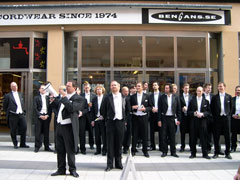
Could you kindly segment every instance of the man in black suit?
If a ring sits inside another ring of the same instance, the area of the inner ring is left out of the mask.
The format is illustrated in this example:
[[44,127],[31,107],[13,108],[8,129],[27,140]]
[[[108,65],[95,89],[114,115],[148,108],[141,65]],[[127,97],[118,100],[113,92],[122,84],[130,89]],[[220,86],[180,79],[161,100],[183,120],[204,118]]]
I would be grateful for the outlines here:
[[240,86],[236,86],[235,91],[236,96],[234,98],[233,96],[232,103],[232,110],[231,114],[232,118],[231,125],[232,132],[231,141],[231,152],[235,152],[237,147],[237,135],[240,131]]
[[158,82],[153,82],[152,86],[154,91],[150,96],[150,102],[152,109],[150,112],[150,119],[149,117],[150,125],[150,134],[151,146],[151,150],[156,150],[155,137],[155,131],[159,132],[158,133],[159,141],[159,149],[160,151],[162,147],[161,138],[161,134],[160,127],[158,127],[158,118],[159,120],[158,107],[159,109],[161,105],[160,102],[161,92],[159,90],[159,86]]
[[143,93],[143,84],[140,82],[136,83],[137,93],[131,96],[130,100],[133,113],[132,118],[132,128],[133,132],[132,143],[132,155],[134,156],[136,153],[136,147],[138,135],[140,135],[143,144],[142,151],[145,157],[149,157],[148,151],[147,149],[148,129],[148,115],[147,113],[153,108],[151,108],[149,95]]
[[66,173],[66,153],[67,155],[68,163],[70,174],[74,177],[79,177],[78,173],[76,172],[75,157],[75,152],[76,154],[78,150],[79,132],[79,122],[78,117],[81,110],[83,106],[83,99],[76,93],[76,89],[77,85],[75,81],[68,81],[66,85],[66,88],[67,92],[66,92],[62,90],[60,93],[62,97],[59,101],[59,109],[57,119],[57,130],[56,128],[57,136],[57,143],[57,154],[58,170],[54,173],[50,175],[52,176],[65,175]]
[[[93,117],[92,120],[92,125],[95,129],[95,134],[96,150],[95,155],[97,155],[102,153],[103,156],[105,156],[107,151],[106,136],[105,120],[104,119],[102,115],[100,110],[105,97],[104,98],[105,88],[101,85],[97,85],[94,90],[97,96],[93,98],[92,102],[92,106],[91,111]],[[100,146],[103,145],[102,147]]]
[[210,111],[210,106],[208,100],[207,100],[202,96],[203,92],[203,88],[200,86],[196,89],[197,96],[195,96],[190,100],[187,112],[190,117],[190,140],[191,154],[190,158],[195,158],[196,156],[196,148],[197,138],[200,137],[200,139],[202,150],[202,154],[203,158],[210,159],[207,152],[207,124],[208,118],[207,118],[211,112]]
[[84,97],[87,101],[88,107],[88,111],[87,113],[83,115],[83,120],[86,121],[86,129],[88,132],[88,137],[89,141],[90,149],[94,149],[94,143],[93,128],[91,124],[92,120],[91,118],[92,118],[91,114],[92,100],[92,99],[97,96],[93,93],[89,91],[91,91],[91,87],[89,83],[87,82],[85,82],[84,85],[84,93],[81,93],[81,96]]
[[121,93],[119,92],[120,88],[120,84],[116,81],[112,81],[111,84],[111,93],[107,95],[104,99],[103,105],[101,107],[101,113],[106,122],[106,126],[107,146],[107,167],[104,171],[109,171],[114,168],[113,167],[113,163],[115,159],[115,168],[119,169],[123,169],[122,162],[122,145],[125,127],[125,120],[126,116],[129,112],[127,103]]
[[17,132],[21,135],[20,143],[20,147],[23,148],[29,148],[28,144],[27,146],[26,143],[26,138],[27,124],[25,119],[24,102],[23,97],[21,93],[17,91],[18,89],[18,85],[14,82],[13,81],[10,85],[11,91],[12,92],[10,92],[4,96],[3,108],[6,113],[8,127],[10,128],[10,132],[12,141],[14,146],[14,149],[18,149]]
[[231,113],[232,103],[232,99],[231,95],[230,95],[225,92],[226,84],[223,82],[219,82],[218,85],[218,94],[214,95],[212,99],[211,106],[211,110],[213,115],[214,121],[214,129],[213,133],[214,139],[214,146],[215,150],[213,158],[218,158],[218,157],[220,153],[220,149],[219,142],[221,133],[223,130],[225,141],[225,147],[226,145],[225,153],[225,157],[228,159],[232,159],[231,155],[230,154],[230,131]]
[[38,152],[42,145],[42,136],[43,134],[44,141],[45,151],[49,151],[52,152],[52,151],[49,146],[49,128],[50,122],[51,112],[49,104],[49,96],[46,95],[45,86],[46,85],[41,85],[39,89],[39,95],[35,96],[34,99],[33,103],[34,111],[36,116],[35,131],[35,148],[34,152]]
[[[180,99],[182,115],[181,117],[182,117],[180,126],[181,140],[181,145],[180,152],[184,152],[185,148],[185,136],[190,130],[190,119],[187,113],[188,108],[189,104],[190,100],[191,102],[192,97],[189,93],[190,85],[187,83],[186,82],[183,86],[183,94],[180,95]],[[189,146],[190,144],[190,135],[189,137]]]
[[[158,125],[160,127],[162,127],[162,145],[163,145],[162,149],[162,153],[161,157],[165,157],[167,156],[168,148],[167,136],[169,135],[170,145],[171,156],[175,157],[179,157],[176,153],[175,135],[176,131],[176,125],[180,125],[181,113],[181,108],[180,101],[177,95],[173,94],[173,89],[171,84],[167,83],[166,85],[165,83],[165,94],[162,95],[160,99],[160,103],[161,105],[159,109],[159,113],[160,115]],[[177,118],[176,122],[175,123],[175,118]]]

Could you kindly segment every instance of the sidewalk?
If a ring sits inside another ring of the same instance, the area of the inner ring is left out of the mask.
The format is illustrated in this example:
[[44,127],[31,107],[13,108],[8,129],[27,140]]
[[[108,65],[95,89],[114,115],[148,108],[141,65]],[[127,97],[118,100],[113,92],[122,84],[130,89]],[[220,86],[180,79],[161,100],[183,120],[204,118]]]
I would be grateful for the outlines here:
[[[119,180],[122,170],[113,170],[109,172],[105,172],[104,170],[106,166],[106,156],[94,155],[95,150],[91,150],[87,147],[87,155],[80,154],[76,155],[76,161],[77,171],[80,177],[78,178],[74,178],[70,175],[53,177],[49,175],[56,171],[57,163],[57,159],[56,154],[43,151],[43,147],[38,153],[34,153],[34,143],[27,143],[32,148],[26,149],[13,149],[12,142],[0,142],[0,180],[7,180],[66,180],[70,179],[93,180]],[[231,161],[221,156],[220,158],[208,160],[201,158],[200,148],[198,148],[197,158],[193,159],[189,159],[190,153],[188,148],[186,152],[182,153],[178,152],[179,158],[175,158],[170,156],[163,158],[160,157],[161,153],[158,151],[150,151],[150,158],[145,158],[140,151],[133,159],[134,160],[137,173],[141,180],[193,180],[197,179],[208,180],[232,180],[240,163],[240,151],[231,154],[233,158]],[[123,164],[125,162],[127,155],[123,155]],[[129,173],[129,180],[133,179],[132,173]],[[179,151],[179,144],[177,148]],[[211,157],[214,154],[210,154]],[[224,147],[222,147],[223,151]]]

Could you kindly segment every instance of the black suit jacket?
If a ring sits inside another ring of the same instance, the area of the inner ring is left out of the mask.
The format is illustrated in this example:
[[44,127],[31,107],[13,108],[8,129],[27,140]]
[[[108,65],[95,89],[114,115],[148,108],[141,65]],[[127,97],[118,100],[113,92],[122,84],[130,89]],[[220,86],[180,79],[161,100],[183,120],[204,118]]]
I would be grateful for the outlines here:
[[[97,96],[93,93],[91,91],[90,94],[90,102],[92,102],[93,98]],[[86,100],[85,96],[85,93],[81,93],[80,96],[84,97]],[[91,107],[90,110],[88,111],[91,111]]]
[[[210,107],[211,105],[211,109],[213,117],[215,117],[220,116],[221,110],[221,103],[219,93],[217,94],[212,97],[212,101]],[[226,93],[225,92],[224,107],[226,115],[230,117],[231,113],[232,103],[232,96]]]
[[[181,121],[181,108],[180,101],[178,96],[174,94],[172,94],[172,105],[171,105],[173,116],[176,116],[178,121]],[[166,94],[163,94],[160,99],[160,103],[161,105],[159,109],[158,110],[160,115],[159,117],[159,121],[162,121],[163,116],[165,116],[168,109],[168,105],[167,96]]]
[[[42,107],[42,101],[41,96],[40,94],[36,96],[35,95],[33,104],[34,110],[35,112],[37,117],[39,118],[41,114],[40,114]],[[51,113],[50,115],[51,112],[49,106],[50,108],[49,104],[50,106],[49,100],[49,96],[46,96],[46,99],[47,113],[50,118]]]
[[[97,118],[98,110],[98,104],[99,104],[98,100],[98,96],[95,96],[92,100],[92,109],[91,107],[92,121],[93,121]],[[104,94],[102,100],[100,107],[101,110],[101,107],[103,104],[105,98]],[[101,112],[100,110],[100,115],[102,115]]]
[[231,112],[231,116],[236,114],[236,96],[232,98],[232,105]]
[[[100,112],[103,116],[105,120],[106,121],[113,120],[115,115],[115,112],[113,98],[113,94],[111,93],[107,95],[106,96],[102,102],[102,106],[101,107]],[[128,106],[129,108],[128,101],[127,102],[125,98],[122,94],[122,113],[123,119],[126,123],[126,118],[129,112]]]
[[[195,96],[194,95],[189,103],[187,114],[188,112],[188,115],[192,118],[198,118],[194,116],[194,112],[198,111],[197,97]],[[202,96],[201,109],[200,107],[200,112],[204,114],[203,118],[207,118],[211,113],[210,108],[209,101],[207,100],[203,97]]]
[[[155,107],[155,101],[154,96],[154,92],[150,94],[150,104],[152,108]],[[158,103],[158,109],[159,109],[161,105],[160,100],[162,94],[159,90]],[[150,115],[153,114],[152,110],[151,112],[150,110]],[[159,117],[159,113],[157,113],[158,115],[158,119]]]
[[[183,107],[187,105],[186,104],[183,94],[180,95],[180,100],[181,108],[182,118],[184,116],[184,112],[182,110]],[[190,105],[191,98],[192,100],[192,95],[189,94],[189,98],[188,102]]]
[[[17,109],[17,105],[12,92],[10,92],[4,96],[3,107],[4,111],[6,111],[7,124],[9,125],[9,115],[10,111],[12,113],[16,113]],[[24,106],[24,101],[22,93],[18,92],[19,97],[23,112],[24,113],[25,113]]]
[[[142,105],[146,108],[145,112],[147,112],[151,111],[152,107],[150,103],[150,98],[148,94],[144,93],[143,92],[141,104]],[[133,95],[130,97],[130,99],[131,107],[135,105],[138,105],[137,97],[137,93]],[[132,109],[133,112],[135,112],[138,110],[136,109]]]

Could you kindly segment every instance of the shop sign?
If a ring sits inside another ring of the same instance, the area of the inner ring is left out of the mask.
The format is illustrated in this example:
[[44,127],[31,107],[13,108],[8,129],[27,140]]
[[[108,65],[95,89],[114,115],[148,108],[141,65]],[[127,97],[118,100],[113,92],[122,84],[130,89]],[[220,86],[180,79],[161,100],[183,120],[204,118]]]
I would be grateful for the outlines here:
[[173,24],[205,24],[224,25],[225,23],[225,15],[224,11],[220,11],[194,10],[165,10],[153,9],[149,9],[148,18],[148,23],[154,23]]
[[140,8],[101,8],[70,8],[38,9],[30,8],[32,9],[11,9],[1,10],[0,15],[0,26],[9,25],[54,25],[77,24],[142,24],[142,12]]

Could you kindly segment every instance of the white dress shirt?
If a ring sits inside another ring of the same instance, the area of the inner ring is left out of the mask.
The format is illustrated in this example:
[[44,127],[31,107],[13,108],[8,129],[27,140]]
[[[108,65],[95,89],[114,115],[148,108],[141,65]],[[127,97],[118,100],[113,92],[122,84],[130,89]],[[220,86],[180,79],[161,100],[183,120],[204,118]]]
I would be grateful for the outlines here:
[[205,95],[205,99],[209,101],[209,105],[211,102],[210,93],[206,94],[208,93],[204,93]]
[[235,114],[240,114],[240,96],[236,96],[236,105],[235,110],[236,108]]
[[103,97],[103,95],[99,96],[97,96],[98,100],[98,110],[97,117],[101,116],[100,115],[100,109]]
[[21,104],[19,95],[17,91],[12,91],[14,99],[15,99],[17,106],[16,114],[22,114],[23,112]]
[[45,95],[41,94],[40,93],[42,102],[42,108],[40,112],[42,114],[47,114],[47,110],[46,99],[46,95],[44,94]]
[[113,101],[114,105],[115,115],[113,120],[117,120],[115,119],[121,120],[123,119],[122,104],[122,96],[120,92],[116,93],[118,94],[112,94],[113,96]]
[[200,97],[197,96],[196,99],[197,97],[197,105],[198,111],[200,114],[201,110],[201,106],[202,100],[202,96]]
[[184,92],[183,95],[185,101],[187,109],[188,108],[189,102],[189,93],[185,94]]
[[223,116],[221,115],[226,115],[224,107],[224,105],[225,93],[219,93],[221,105],[221,110],[220,115]]
[[158,108],[158,101],[159,95],[159,91],[155,92],[154,93],[154,104],[155,102],[154,107],[157,108]]
[[[140,109],[142,105],[142,103],[143,91],[141,94],[137,93],[137,97],[138,109]],[[141,116],[146,115],[146,113],[142,111],[137,110],[137,111],[133,113],[137,116]]]
[[172,109],[172,94],[170,94],[170,96],[167,95],[168,108],[166,114],[166,116],[173,116]]

